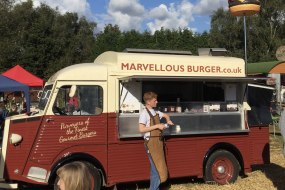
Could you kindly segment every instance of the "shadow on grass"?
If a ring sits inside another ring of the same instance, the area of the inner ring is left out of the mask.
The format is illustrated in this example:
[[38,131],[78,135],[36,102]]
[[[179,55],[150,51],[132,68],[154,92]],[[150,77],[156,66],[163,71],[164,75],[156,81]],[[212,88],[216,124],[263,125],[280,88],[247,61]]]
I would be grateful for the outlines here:
[[[18,188],[18,190],[54,190],[54,188],[49,186],[39,185],[24,184],[20,184]],[[0,189],[1,190],[1,187]]]
[[[171,187],[171,185],[177,185],[179,184],[184,185],[190,188],[191,187],[198,183],[204,183],[203,179],[192,178],[186,177],[188,178],[181,178],[168,180],[168,181],[162,184],[161,183],[160,190],[169,190]],[[104,187],[100,189],[102,190],[116,190],[114,189],[121,190],[148,190],[149,188],[149,181],[147,181],[143,182],[129,183],[117,184],[116,188],[112,187]],[[54,190],[53,187],[44,186],[36,185],[32,185],[26,184],[28,185],[22,185],[17,189],[22,190]],[[2,190],[1,187],[0,190]]]
[[[160,190],[167,190],[171,189],[171,185],[177,185],[179,184],[191,187],[198,183],[204,183],[203,179],[189,178],[188,176],[187,178],[183,178],[171,179],[164,183],[160,185]],[[117,190],[148,190],[149,188],[149,181],[144,181],[146,182],[129,183],[125,184],[118,184],[116,187]],[[111,190],[114,188],[112,187],[108,188],[103,188],[103,190]]]
[[274,186],[275,188],[276,186],[277,190],[284,190],[285,188],[285,168],[278,165],[274,163],[271,163],[271,164],[260,166],[255,167],[254,170],[260,170],[265,174],[267,178],[271,180]]

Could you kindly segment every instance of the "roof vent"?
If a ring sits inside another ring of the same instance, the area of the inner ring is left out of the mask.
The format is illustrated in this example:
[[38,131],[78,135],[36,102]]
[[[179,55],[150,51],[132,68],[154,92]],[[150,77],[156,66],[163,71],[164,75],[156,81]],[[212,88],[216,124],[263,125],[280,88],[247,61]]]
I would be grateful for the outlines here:
[[182,51],[168,50],[164,50],[148,49],[139,49],[131,48],[127,48],[123,51],[129,53],[144,53],[161,54],[166,54],[183,55],[192,55],[192,52],[190,51]]

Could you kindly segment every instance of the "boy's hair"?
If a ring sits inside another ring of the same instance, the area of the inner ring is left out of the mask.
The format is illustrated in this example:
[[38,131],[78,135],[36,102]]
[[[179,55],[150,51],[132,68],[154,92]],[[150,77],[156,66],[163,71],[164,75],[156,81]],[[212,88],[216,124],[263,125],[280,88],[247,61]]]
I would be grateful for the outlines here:
[[157,94],[154,92],[145,92],[143,98],[144,102],[146,102],[155,98],[156,100],[157,98]]

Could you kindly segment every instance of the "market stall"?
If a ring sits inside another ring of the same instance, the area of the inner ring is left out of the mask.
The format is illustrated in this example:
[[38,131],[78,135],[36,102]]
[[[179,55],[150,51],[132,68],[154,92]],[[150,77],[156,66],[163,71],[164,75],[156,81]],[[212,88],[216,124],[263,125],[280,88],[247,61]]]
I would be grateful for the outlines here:
[[44,80],[34,75],[23,68],[19,65],[17,65],[3,73],[2,75],[21,83],[26,85],[30,87],[30,104],[32,112],[34,110],[35,110],[38,104],[38,98],[37,96],[40,90],[42,90],[42,88],[44,84]]
[[247,74],[251,76],[262,76],[271,77],[272,80],[275,84],[276,95],[275,100],[278,105],[282,105],[284,108],[285,104],[285,61],[273,61],[269,62],[260,62],[247,64]]
[[32,74],[23,68],[19,65],[17,65],[3,73],[2,74],[2,75],[14,80],[23,84],[27,85],[31,87],[43,87],[44,83],[44,80]]
[[27,112],[31,111],[30,110],[30,104],[29,87],[27,85],[23,84],[20,83],[14,80],[8,78],[4,76],[0,75],[0,92],[23,92],[26,102]]

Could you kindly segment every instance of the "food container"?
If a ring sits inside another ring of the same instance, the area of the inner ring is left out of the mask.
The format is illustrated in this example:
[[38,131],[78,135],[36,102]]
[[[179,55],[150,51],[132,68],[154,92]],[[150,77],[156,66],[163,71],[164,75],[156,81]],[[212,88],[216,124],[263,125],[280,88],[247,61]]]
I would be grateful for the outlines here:
[[175,106],[168,106],[168,112],[175,112]]
[[219,112],[220,110],[220,104],[211,104],[209,107],[210,111],[213,112]]
[[168,112],[168,107],[163,107],[163,111],[162,109],[163,112]]
[[190,106],[190,112],[195,113],[200,113],[204,112],[203,107],[204,109],[203,104],[204,103],[191,103]]
[[209,112],[209,105],[208,104],[204,104],[203,107],[203,112]]
[[238,107],[237,103],[228,103],[227,106],[227,111],[238,111]]
[[181,106],[177,106],[176,108],[176,112],[181,113],[182,111],[182,110]]
[[179,125],[171,125],[170,124],[169,129],[170,134],[176,134],[181,133],[182,129],[181,131],[181,126]]
[[181,128],[180,125],[176,125],[175,127],[176,131],[176,133],[180,133],[181,132]]

